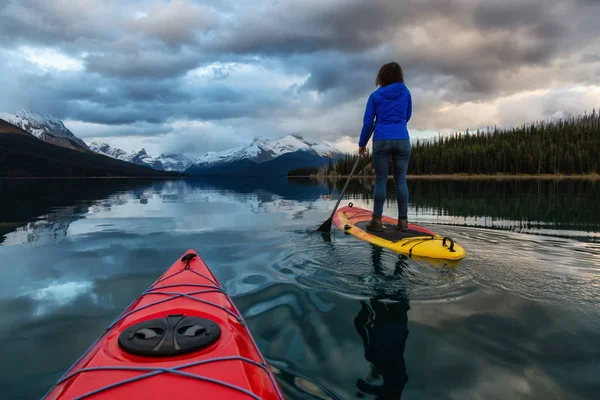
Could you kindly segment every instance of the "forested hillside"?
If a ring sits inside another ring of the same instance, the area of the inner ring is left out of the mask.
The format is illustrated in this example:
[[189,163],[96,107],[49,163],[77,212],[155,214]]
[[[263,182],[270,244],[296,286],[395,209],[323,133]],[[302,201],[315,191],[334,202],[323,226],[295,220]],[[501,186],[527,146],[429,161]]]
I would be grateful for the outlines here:
[[48,143],[30,134],[18,127],[0,119],[0,178],[47,177],[175,177],[183,175],[173,172],[159,171],[118,160],[106,156],[85,151],[80,151]]
[[[600,114],[595,110],[590,113],[554,121],[543,121],[526,124],[516,128],[505,129],[497,128],[482,131],[458,133],[450,137],[441,136],[435,140],[424,141],[412,136],[413,145],[409,167],[409,174],[534,174],[587,174],[600,173]],[[356,154],[349,154],[329,171],[344,175],[349,173],[356,159]],[[357,171],[363,171],[365,167],[373,161],[370,154],[361,161]]]

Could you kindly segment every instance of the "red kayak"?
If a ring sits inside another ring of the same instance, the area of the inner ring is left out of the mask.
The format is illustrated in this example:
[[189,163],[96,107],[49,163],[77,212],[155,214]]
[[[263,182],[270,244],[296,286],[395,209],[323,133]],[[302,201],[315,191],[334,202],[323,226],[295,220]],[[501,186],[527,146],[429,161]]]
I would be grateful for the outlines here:
[[44,398],[49,399],[236,399],[284,399],[271,370],[252,337],[240,313],[217,280],[195,251],[189,250],[115,320],[104,333],[63,376]]

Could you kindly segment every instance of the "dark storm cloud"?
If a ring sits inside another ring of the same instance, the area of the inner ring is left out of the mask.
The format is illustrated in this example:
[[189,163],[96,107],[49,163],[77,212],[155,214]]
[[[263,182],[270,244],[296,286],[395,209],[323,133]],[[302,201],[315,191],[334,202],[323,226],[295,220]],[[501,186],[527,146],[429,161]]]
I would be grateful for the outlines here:
[[[127,80],[103,77],[98,75],[72,71],[70,72],[37,74],[33,73],[23,74],[15,81],[9,82],[11,86],[5,86],[4,90],[18,92],[18,97],[9,99],[5,97],[0,101],[2,111],[15,112],[22,108],[28,108],[51,114],[62,119],[73,119],[97,124],[120,125],[141,122],[161,124],[172,118],[215,120],[222,120],[247,116],[255,116],[260,112],[265,112],[276,105],[276,101],[267,93],[250,94],[231,86],[218,81],[193,85],[180,79],[135,79]],[[0,75],[6,77],[11,71],[4,66],[0,66]],[[27,92],[18,89],[28,87]]]
[[118,30],[109,27],[119,20],[110,14],[106,3],[99,0],[92,0],[85,2],[34,0],[28,0],[24,2],[13,0],[4,0],[0,5],[0,42],[10,46],[26,43],[32,43],[56,46],[64,46],[68,48],[74,45],[89,45],[95,42],[111,40],[118,37]]
[[177,47],[187,44],[193,44],[197,43],[201,34],[206,33],[217,27],[217,17],[214,12],[210,9],[202,7],[197,4],[177,0],[173,0],[169,5],[159,3],[153,6],[147,14],[133,21],[128,21],[123,24],[127,31],[136,33],[140,32],[151,38],[156,39],[170,46]]
[[107,76],[117,77],[125,79],[142,77],[145,78],[151,77],[161,79],[176,77],[181,75],[194,68],[198,63],[198,57],[193,54],[187,54],[177,53],[173,54],[157,51],[150,51],[148,52],[134,50],[130,53],[123,52],[119,53],[107,53],[99,55],[91,55],[85,58],[85,64],[88,71]]
[[324,2],[311,0],[286,2],[266,1],[259,4],[249,13],[244,13],[234,23],[234,27],[218,37],[215,44],[219,49],[245,53],[272,54],[309,53],[322,50],[338,50],[350,52],[366,50],[389,42],[401,24],[416,25],[421,21],[447,14],[460,16],[459,10],[453,8],[450,2],[438,0],[411,0],[403,1],[381,0],[367,1],[355,0]]
[[[28,0],[24,2],[15,0],[1,0],[0,5],[0,31],[1,39],[50,44],[61,44],[67,47],[75,40],[81,46],[100,47],[125,35],[142,35],[151,40],[156,40],[175,47],[196,41],[198,34],[209,32],[214,27],[217,20],[212,10],[186,0],[174,0],[167,3],[161,2],[145,2],[151,4],[149,8],[141,1],[126,2],[114,0],[90,0],[83,2],[60,0],[53,1],[43,0]],[[148,11],[136,17],[135,11],[143,8]]]
[[70,117],[74,119],[93,123],[111,125],[118,125],[131,124],[139,122],[145,122],[151,124],[160,124],[165,120],[164,109],[155,109],[154,107],[146,106],[127,107],[127,104],[121,107],[115,108],[100,107],[96,104],[84,103],[77,106]]
[[352,95],[362,92],[369,87],[374,88],[374,81],[373,70],[379,67],[380,62],[366,62],[360,57],[354,57],[338,52],[328,52],[326,53],[319,53],[310,59],[305,56],[301,58],[306,64],[310,63],[310,76],[300,89],[303,90],[315,90],[322,93],[326,92],[335,88],[342,87],[349,89],[349,93]]
[[173,118],[208,120],[225,120],[233,118],[257,116],[261,109],[265,110],[266,104],[261,104],[260,98],[255,98],[253,102],[239,102],[237,96],[230,98],[234,101],[227,101],[233,93],[217,92],[219,93],[207,93],[205,97],[193,96],[181,92],[181,99],[166,100],[159,98],[150,98],[133,101],[121,101],[117,104],[109,102],[105,104],[101,102],[84,102],[73,105],[73,109],[68,117],[94,123],[113,125],[120,125],[139,122],[145,122],[153,124],[162,124]]
[[536,25],[545,22],[547,17],[548,5],[552,6],[555,1],[551,0],[547,0],[542,2],[531,0],[505,0],[507,1],[487,2],[482,2],[476,6],[474,17],[476,24],[482,29],[505,29],[518,28],[522,26],[527,26]]
[[173,133],[173,127],[167,124],[152,124],[143,122],[129,123],[122,125],[106,125],[90,123],[90,122],[83,123],[72,120],[66,120],[65,125],[74,132],[78,132],[78,136],[88,143],[92,141],[103,141],[98,138],[121,136],[143,138],[147,138],[151,136],[158,136]]
[[584,54],[581,59],[582,62],[585,63],[591,63],[600,62],[600,54]]
[[[504,0],[482,2],[471,0],[448,1],[436,0],[399,2],[387,0],[369,2],[360,1],[312,2],[266,2],[234,22],[234,28],[217,36],[212,48],[217,50],[284,58],[299,54],[308,56],[297,67],[304,68],[312,75],[302,88],[326,92],[335,88],[342,88],[368,76],[371,81],[381,63],[394,59],[400,61],[406,70],[407,79],[425,84],[424,89],[437,90],[426,82],[441,81],[433,78],[446,77],[457,101],[491,98],[518,90],[503,83],[505,74],[513,74],[522,68],[545,65],[556,57],[576,51],[583,43],[571,26],[579,16],[572,1],[529,1]],[[354,90],[337,90],[338,101],[347,101],[358,92]],[[534,89],[541,83],[532,77],[528,86],[520,89]],[[328,64],[321,63],[323,54],[336,52],[336,57],[326,56]],[[370,85],[366,83],[356,85],[363,89],[362,96]],[[381,50],[381,55],[373,54],[377,49]]]
[[[113,86],[117,91],[116,96],[121,97],[133,102],[177,102],[188,101],[194,98],[190,94],[183,91],[178,81],[174,80],[158,80],[147,79],[143,80],[136,80],[128,81],[124,84]],[[104,96],[105,99],[109,96]]]

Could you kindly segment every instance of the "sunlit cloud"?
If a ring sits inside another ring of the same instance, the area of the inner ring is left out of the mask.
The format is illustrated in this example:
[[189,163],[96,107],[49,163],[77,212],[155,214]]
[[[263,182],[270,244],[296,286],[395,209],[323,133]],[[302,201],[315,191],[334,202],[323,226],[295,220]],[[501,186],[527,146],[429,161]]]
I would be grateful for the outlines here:
[[84,69],[83,62],[79,59],[74,58],[51,48],[37,48],[29,46],[23,46],[14,53],[22,55],[23,58],[34,64],[41,69],[45,71],[55,70],[60,71],[80,71]]

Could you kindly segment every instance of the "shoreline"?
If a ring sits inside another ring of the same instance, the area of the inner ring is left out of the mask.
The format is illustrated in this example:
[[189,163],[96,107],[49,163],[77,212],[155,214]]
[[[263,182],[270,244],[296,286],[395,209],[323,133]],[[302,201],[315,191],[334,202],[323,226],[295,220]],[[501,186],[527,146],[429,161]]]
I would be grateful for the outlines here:
[[[406,179],[417,180],[478,180],[529,179],[551,180],[568,179],[600,180],[600,174],[574,174],[570,175],[554,174],[542,174],[538,175],[524,174],[514,175],[516,174],[475,174],[471,175],[467,174],[450,174],[428,175],[412,175],[408,174]],[[0,177],[0,180],[28,180],[51,179],[135,179],[158,180],[183,179],[194,179],[202,177],[188,176],[95,176],[85,177],[77,176],[67,177],[63,176],[53,177]],[[330,180],[347,179],[350,175],[335,175],[331,176],[317,175],[307,175],[303,176],[286,176],[287,179],[301,179]],[[234,178],[274,178],[270,176],[217,175],[216,175],[214,175],[219,177]],[[351,179],[374,179],[376,175],[354,175]],[[393,179],[393,175],[388,175],[388,179]]]
[[[422,179],[423,180],[486,180],[525,179],[529,180],[533,179],[546,180],[575,179],[596,180],[600,180],[600,174],[574,174],[570,175],[554,174],[542,174],[538,175],[526,174],[476,174],[472,175],[466,174],[442,174],[438,175],[407,175],[407,179],[416,180]],[[347,179],[350,175],[320,176],[316,176],[288,176],[288,179],[292,179],[299,178],[303,179],[307,178],[319,180],[330,180]],[[354,175],[351,179],[374,179],[376,175]],[[388,175],[388,179],[393,179],[393,175]]]
[[24,180],[57,179],[162,179],[160,180],[169,179],[178,179],[189,178],[186,176],[99,176],[81,177],[75,176],[71,177],[59,176],[57,177],[0,177],[0,180]]

